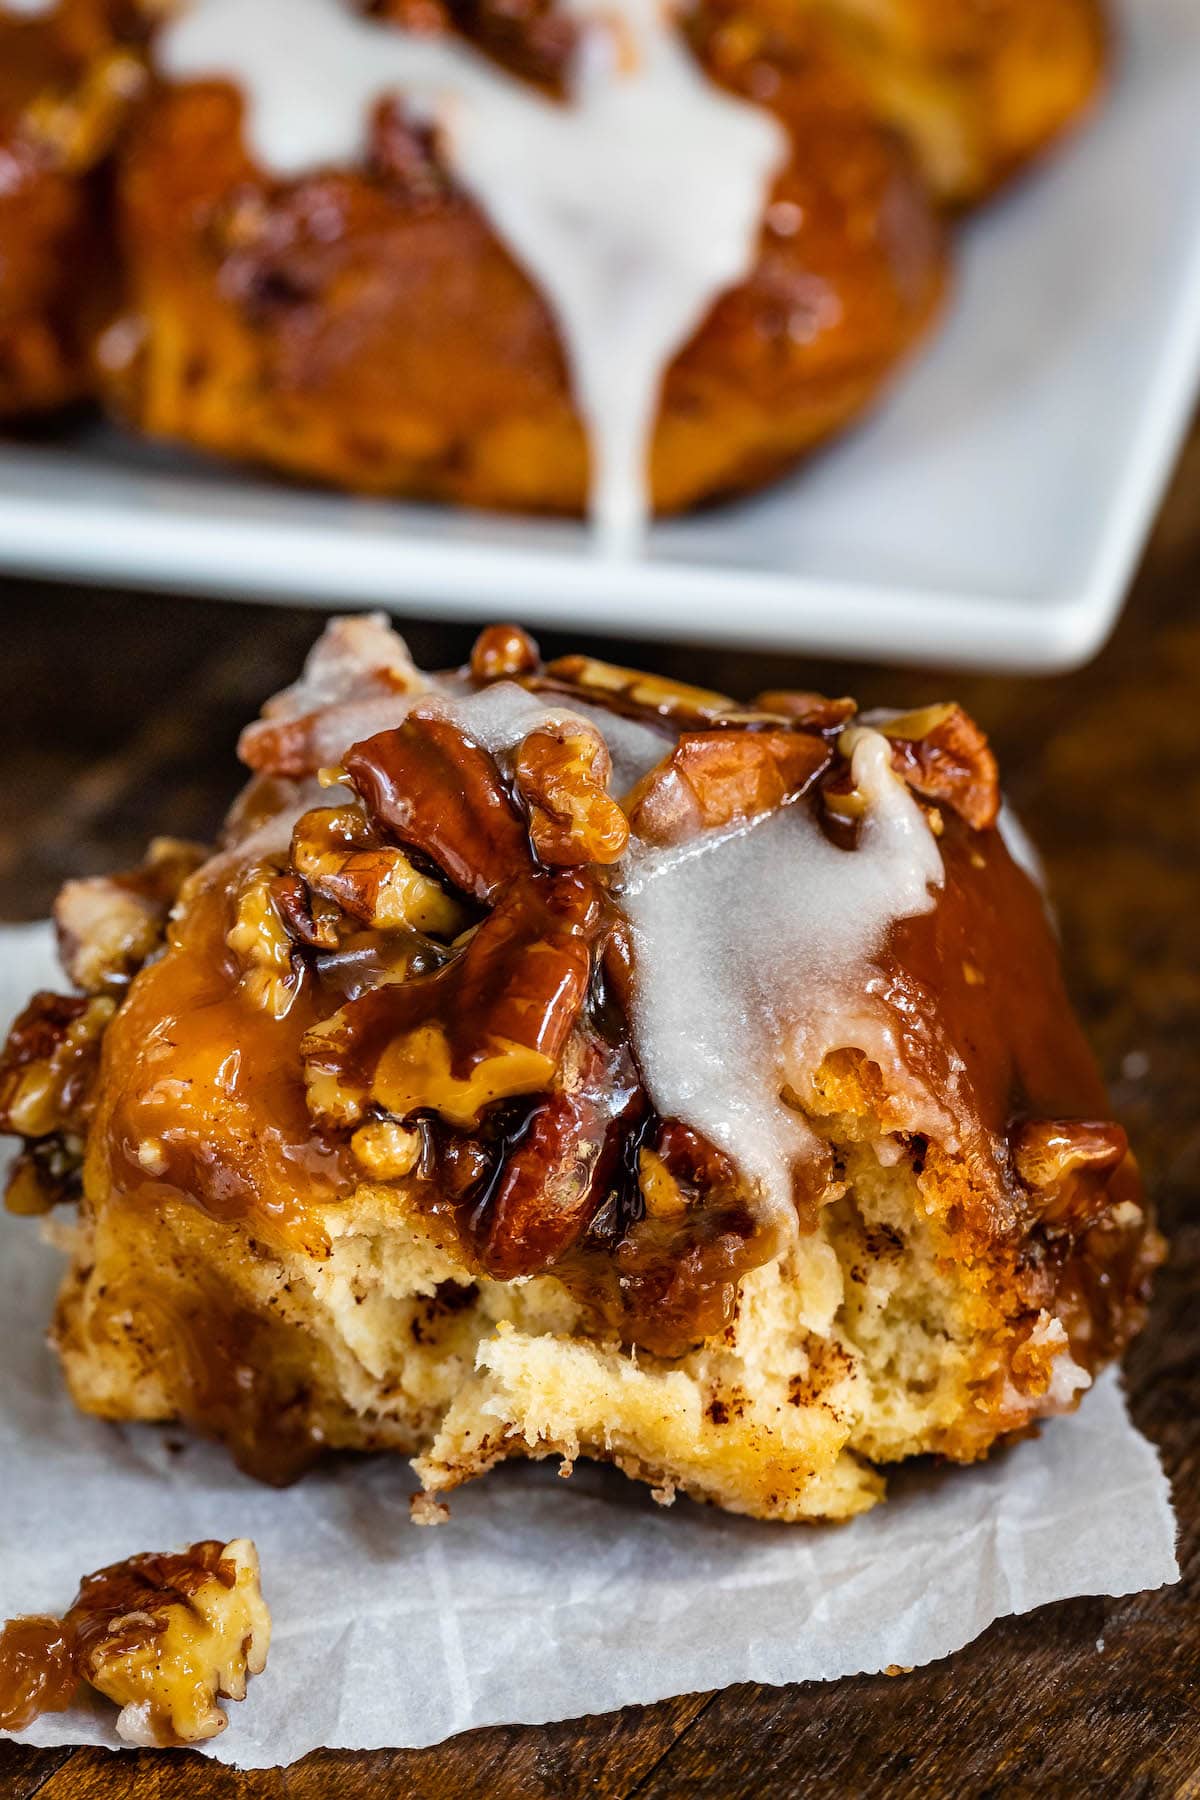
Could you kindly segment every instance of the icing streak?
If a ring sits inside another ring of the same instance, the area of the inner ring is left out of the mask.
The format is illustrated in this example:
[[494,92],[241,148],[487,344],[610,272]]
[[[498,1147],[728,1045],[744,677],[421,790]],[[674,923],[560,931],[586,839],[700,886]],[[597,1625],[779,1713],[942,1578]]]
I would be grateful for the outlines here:
[[360,155],[374,103],[400,92],[414,115],[435,126],[450,167],[539,287],[556,316],[591,449],[591,511],[601,545],[619,552],[635,544],[649,509],[647,461],[663,375],[719,295],[739,280],[751,264],[769,183],[786,154],[783,130],[767,113],[719,90],[698,67],[655,0],[570,0],[582,27],[567,104],[549,100],[452,38],[409,33],[356,16],[345,0],[194,0],[164,31],[157,51],[161,70],[176,80],[231,77],[245,93],[248,144],[265,169],[285,178]]
[[815,1154],[815,1140],[801,1112],[782,1097],[787,1088],[800,1093],[828,1050],[853,1045],[894,1070],[900,1060],[886,1041],[888,1022],[865,1003],[868,964],[895,920],[929,911],[943,879],[942,857],[917,803],[891,769],[886,739],[863,729],[853,750],[851,773],[867,804],[856,849],[840,849],[825,836],[809,804],[786,806],[731,836],[708,835],[678,850],[636,852],[631,858],[620,901],[634,932],[635,974],[632,1025],[638,1060],[656,1109],[700,1131],[727,1154],[757,1189],[768,1213],[785,1230],[794,1224],[793,1176]]

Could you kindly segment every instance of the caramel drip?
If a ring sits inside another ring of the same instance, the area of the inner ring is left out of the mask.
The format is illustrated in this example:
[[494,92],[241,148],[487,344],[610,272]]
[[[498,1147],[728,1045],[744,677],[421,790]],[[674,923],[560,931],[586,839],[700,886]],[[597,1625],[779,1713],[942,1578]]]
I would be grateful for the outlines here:
[[314,1222],[315,1210],[346,1193],[351,1183],[346,1147],[315,1130],[307,1109],[300,1055],[301,1039],[336,1003],[305,978],[286,1016],[274,1018],[239,991],[239,971],[224,941],[232,923],[231,895],[219,872],[194,894],[163,956],[139,975],[106,1036],[101,1099],[89,1146],[85,1186],[122,1203],[154,1207],[166,1199],[191,1201],[219,1220],[248,1222],[269,1241],[320,1254],[325,1234]]
[[[1069,1001],[1042,893],[1013,859],[998,831],[973,831],[958,817],[947,812],[941,846],[947,878],[936,909],[893,926],[874,991],[894,1016],[903,1054],[914,1079],[948,1106],[968,1179],[958,1202],[964,1244],[993,1255],[1008,1242],[1016,1285],[1030,1311],[1055,1310],[1067,1327],[1073,1356],[1091,1373],[1121,1350],[1141,1324],[1151,1274],[1161,1259],[1161,1246],[1148,1224],[1137,1165],[1119,1128],[1103,1124],[1109,1104],[1101,1074]],[[1091,1175],[1092,1207],[1079,1219],[1062,1218],[1019,1173],[1014,1155],[1028,1121],[1055,1121],[1063,1137],[1086,1140],[1098,1132],[1112,1148]]]

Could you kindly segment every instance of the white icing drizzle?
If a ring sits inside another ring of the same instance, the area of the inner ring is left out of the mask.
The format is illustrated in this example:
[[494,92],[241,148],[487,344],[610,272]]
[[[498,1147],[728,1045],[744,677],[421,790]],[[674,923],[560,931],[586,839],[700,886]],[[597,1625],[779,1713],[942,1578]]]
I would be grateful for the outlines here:
[[661,1114],[681,1119],[725,1150],[758,1190],[767,1215],[786,1232],[795,1231],[791,1171],[814,1152],[814,1138],[802,1115],[780,1097],[785,1086],[799,1093],[830,1049],[855,1046],[877,1059],[887,1054],[888,1022],[870,1003],[870,961],[893,921],[929,910],[944,876],[940,853],[919,806],[891,767],[889,746],[879,732],[858,731],[851,756],[853,779],[868,804],[855,850],[833,846],[804,803],[783,808],[730,837],[702,837],[678,850],[635,849],[628,861],[620,899],[635,934],[634,1044],[650,1095]]
[[635,544],[648,512],[646,465],[664,372],[720,294],[743,277],[752,262],[769,183],[786,155],[786,135],[769,113],[724,93],[703,74],[674,29],[662,0],[567,0],[583,27],[567,105],[555,104],[454,39],[405,32],[358,17],[346,0],[194,0],[162,33],[157,52],[161,71],[176,80],[231,77],[245,94],[247,139],[261,165],[284,177],[360,156],[373,103],[399,92],[417,115],[436,125],[450,166],[543,293],[556,316],[591,450],[591,512],[601,544],[622,552]]

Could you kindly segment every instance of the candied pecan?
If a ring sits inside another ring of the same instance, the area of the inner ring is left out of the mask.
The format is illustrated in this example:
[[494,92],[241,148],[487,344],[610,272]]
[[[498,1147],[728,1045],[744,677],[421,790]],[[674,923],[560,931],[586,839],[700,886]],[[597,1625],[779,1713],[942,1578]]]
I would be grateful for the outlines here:
[[611,757],[600,733],[584,725],[551,725],[532,732],[521,743],[514,762],[514,777],[518,791],[530,809],[530,836],[539,859],[549,866],[575,866],[588,863],[609,864],[621,858],[629,840],[629,824],[620,806],[608,794],[607,785],[611,770]]
[[372,1121],[356,1130],[351,1140],[351,1150],[357,1161],[368,1174],[381,1181],[401,1179],[412,1173],[421,1159],[423,1144],[422,1134],[418,1129],[407,1127],[390,1118]]
[[448,720],[435,714],[414,712],[399,726],[354,745],[343,758],[346,771],[376,824],[409,848],[428,856],[458,889],[477,900],[490,903],[509,880],[535,868],[526,827],[507,791],[494,759]]
[[335,950],[339,942],[338,926],[342,911],[334,902],[313,891],[298,874],[284,872],[273,878],[268,885],[269,894],[285,928],[295,943],[311,949]]
[[140,1554],[85,1577],[63,1624],[74,1634],[76,1669],[94,1687],[121,1708],[116,1730],[125,1741],[145,1745],[186,1744],[212,1738],[229,1723],[216,1703],[218,1698],[244,1699],[248,1677],[264,1670],[270,1641],[270,1616],[260,1590],[258,1553],[248,1539],[222,1544],[220,1540],[201,1541],[180,1554]]
[[538,1100],[519,1128],[507,1138],[490,1184],[475,1204],[469,1228],[481,1268],[501,1280],[534,1274],[556,1263],[583,1234],[605,1199],[630,1124],[645,1111],[636,1069],[629,1051],[584,1036],[570,1060],[573,1065],[562,1088]]
[[1124,1129],[1115,1123],[1087,1121],[1028,1121],[1015,1128],[1010,1139],[1016,1173],[1035,1198],[1040,1219],[1045,1225],[1079,1234],[1096,1222],[1114,1201],[1109,1177],[1128,1155],[1128,1140]]
[[471,936],[460,953],[434,973],[380,986],[350,1001],[329,1019],[309,1030],[301,1043],[311,1112],[326,1124],[356,1124],[370,1101],[399,1120],[426,1109],[465,1129],[476,1124],[482,1110],[497,1099],[546,1090],[553,1079],[568,1037],[581,1013],[591,973],[591,947],[603,926],[601,897],[593,882],[577,875],[536,875],[515,884]]
[[10,1168],[4,1200],[6,1210],[15,1215],[30,1217],[45,1214],[59,1204],[78,1199],[81,1191],[84,1144],[83,1138],[63,1131],[28,1142],[25,1150],[15,1158]]
[[378,930],[411,929],[450,937],[461,928],[465,918],[463,909],[438,882],[417,871],[401,849],[384,843],[359,806],[347,806],[312,809],[298,820],[292,834],[290,858],[293,867],[314,893],[333,903],[354,918]]
[[606,1109],[593,1097],[553,1093],[536,1105],[520,1138],[503,1157],[495,1182],[479,1204],[473,1224],[480,1264],[486,1273],[505,1280],[538,1272],[553,1263],[586,1226],[596,1206],[595,1177],[610,1122]]
[[540,665],[540,653],[536,642],[521,627],[511,624],[497,624],[488,627],[479,635],[472,649],[469,666],[472,677],[481,686],[503,679],[511,679],[534,672]]
[[310,775],[337,759],[348,742],[398,721],[414,696],[426,691],[428,684],[412,662],[403,639],[393,632],[384,614],[372,614],[332,620],[308,656],[300,680],[267,702],[261,719],[248,726],[239,739],[239,756],[250,769],[284,779]]
[[638,837],[655,845],[675,845],[686,841],[706,830],[719,829],[768,812],[800,796],[831,761],[831,751],[819,736],[800,731],[761,731],[731,730],[684,734],[673,751],[638,783],[626,801],[631,828]]
[[206,851],[199,845],[168,838],[154,839],[140,868],[120,874],[67,881],[52,907],[60,959],[71,982],[88,994],[120,991],[162,943],[167,919],[183,884],[205,858]]
[[547,663],[543,675],[526,683],[531,687],[574,694],[591,701],[612,706],[614,710],[694,723],[716,722],[745,713],[732,698],[716,692],[618,666],[582,655],[568,655]]
[[287,1016],[304,980],[305,967],[272,892],[280,872],[270,864],[254,865],[245,876],[236,897],[234,922],[226,934],[226,943],[240,964],[239,988],[253,1004],[278,1020]]
[[63,1133],[83,1137],[90,1112],[93,1085],[98,1071],[101,1037],[116,1008],[112,997],[63,996],[44,991],[36,994],[13,1024],[0,1059],[0,1130],[35,1140]]
[[974,829],[990,829],[996,823],[1001,801],[998,767],[985,735],[957,704],[950,703],[879,721],[878,728],[891,741],[893,766],[923,799],[949,805]]
[[830,698],[813,691],[799,690],[770,690],[757,695],[754,704],[764,712],[788,720],[805,729],[822,733],[838,731],[855,716],[858,704],[850,697]]

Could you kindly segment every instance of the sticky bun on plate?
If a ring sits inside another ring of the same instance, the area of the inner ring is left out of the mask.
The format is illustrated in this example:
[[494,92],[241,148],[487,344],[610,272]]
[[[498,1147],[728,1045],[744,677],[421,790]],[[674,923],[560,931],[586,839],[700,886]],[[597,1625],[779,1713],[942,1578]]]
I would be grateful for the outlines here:
[[1077,1401],[1138,1328],[1159,1246],[1132,1158],[1067,999],[1042,891],[1013,853],[988,742],[957,706],[862,716],[853,701],[797,691],[763,694],[751,705],[573,655],[546,663],[515,627],[485,631],[466,670],[425,677],[381,618],[331,624],[297,684],[272,701],[240,742],[252,775],[214,852],[162,840],[133,875],[68,883],[55,912],[70,994],[38,994],[12,1028],[0,1075],[4,1125],[25,1139],[8,1200],[22,1214],[78,1203],[53,1337],[77,1404],[108,1419],[185,1420],[266,1479],[288,1479],[326,1449],[393,1450],[415,1458],[427,1513],[441,1493],[511,1457],[605,1458],[667,1500],[678,1490],[742,1513],[787,1520],[848,1517],[883,1497],[885,1465],[929,1451],[963,1463]]
[[[653,509],[670,511],[761,484],[860,413],[932,320],[945,284],[946,248],[939,206],[980,196],[1051,139],[1090,97],[1103,63],[1103,32],[1094,0],[696,0],[672,17],[648,0],[377,0],[50,0],[0,0],[0,144],[23,170],[16,190],[0,192],[0,410],[49,407],[91,385],[109,408],[145,433],[355,490],[592,515],[618,539]],[[92,171],[113,140],[111,217]],[[112,80],[112,42],[122,45],[121,80]]]

